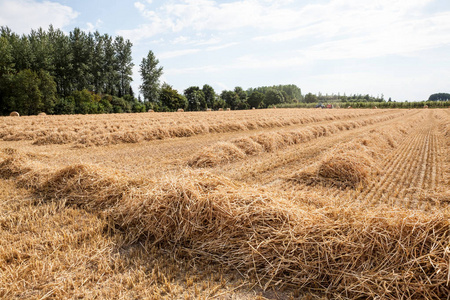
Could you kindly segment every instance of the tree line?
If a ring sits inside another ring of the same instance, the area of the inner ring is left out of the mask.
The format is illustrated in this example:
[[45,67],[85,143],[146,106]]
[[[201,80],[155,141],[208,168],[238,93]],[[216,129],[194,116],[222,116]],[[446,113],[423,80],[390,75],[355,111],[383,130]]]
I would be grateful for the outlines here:
[[21,36],[13,32],[7,27],[0,27],[0,115],[7,115],[12,111],[17,111],[23,115],[31,115],[43,112],[50,114],[77,114],[140,112],[152,109],[156,111],[174,111],[180,108],[191,111],[225,108],[236,109],[260,108],[287,103],[294,103],[302,100],[301,89],[294,85],[282,85],[266,87],[251,88],[245,91],[240,87],[236,87],[232,90],[224,90],[219,94],[207,83],[201,88],[193,85],[180,93],[167,83],[159,83],[163,70],[153,52],[149,51],[147,56],[142,59],[139,70],[142,80],[140,91],[143,98],[136,98],[131,86],[132,78],[132,43],[120,36],[113,37],[106,34],[101,34],[97,31],[86,33],[77,28],[67,34],[49,25],[48,30],[32,30],[30,34]]
[[233,110],[238,110],[254,108],[265,108],[282,104],[301,102],[301,89],[293,85],[281,85],[268,87],[250,88],[245,90],[241,87],[236,87],[232,90],[223,90],[219,95],[215,92],[214,88],[205,83],[202,87],[196,86],[191,86],[184,90],[183,94],[180,94],[165,82],[161,87],[159,96],[156,101],[150,101],[149,106],[156,111],[173,111],[180,108],[190,111],[199,111],[209,109],[216,110],[222,108],[229,108]]
[[[383,95],[375,97],[368,94],[363,95],[363,94],[344,95],[336,94],[332,94],[328,95],[328,94],[323,95],[320,91],[317,95],[310,93],[306,94],[304,100],[305,103],[326,103],[349,102],[386,102]],[[388,101],[392,101],[389,97]]]
[[[86,113],[120,111],[121,106],[131,107],[138,108],[139,104],[130,85],[132,78],[132,43],[120,36],[114,37],[97,32],[91,33],[86,33],[77,28],[67,34],[51,25],[47,31],[42,29],[32,30],[30,34],[20,36],[12,31],[7,27],[0,27],[0,114],[6,114],[13,110],[17,110],[22,114],[36,114],[40,112],[53,113]],[[126,101],[128,105],[124,105],[122,101]]]
[[430,94],[428,101],[450,101],[450,93],[436,93],[431,95]]

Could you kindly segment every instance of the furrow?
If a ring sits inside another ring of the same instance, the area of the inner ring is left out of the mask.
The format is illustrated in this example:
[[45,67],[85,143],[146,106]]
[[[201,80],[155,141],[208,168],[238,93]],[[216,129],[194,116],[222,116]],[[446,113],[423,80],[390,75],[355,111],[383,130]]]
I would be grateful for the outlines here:
[[411,149],[418,139],[418,135],[412,135],[407,139],[406,139],[402,145],[393,151],[390,157],[383,166],[383,169],[386,170],[384,175],[380,180],[373,183],[369,189],[365,192],[363,192],[357,200],[367,203],[371,203],[376,200],[377,202],[385,190],[386,190],[391,186],[397,183],[395,180],[395,175],[398,171],[407,167],[409,167],[403,163],[405,159],[403,155],[411,155]]

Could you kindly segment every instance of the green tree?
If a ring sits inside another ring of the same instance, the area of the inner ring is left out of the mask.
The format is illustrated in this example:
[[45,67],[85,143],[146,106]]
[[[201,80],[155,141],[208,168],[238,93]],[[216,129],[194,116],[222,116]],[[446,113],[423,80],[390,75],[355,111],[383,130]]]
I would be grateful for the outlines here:
[[239,98],[237,94],[233,91],[229,91],[225,90],[221,93],[220,97],[225,101],[226,105],[227,106],[232,109],[237,109],[239,104]]
[[9,93],[6,93],[6,98],[9,105],[7,107],[11,110],[16,110],[22,115],[27,115],[36,114],[42,111],[43,106],[42,99],[42,95],[39,89],[39,79],[36,73],[28,69],[25,69],[16,74],[8,76],[7,80],[10,87]]
[[128,40],[125,41],[122,36],[118,36],[115,40],[114,45],[116,53],[116,58],[118,75],[119,79],[119,88],[122,94],[127,94],[129,90],[132,79],[131,74],[132,76],[132,69],[134,65],[132,62],[132,55],[131,57],[132,52],[131,47],[132,49],[132,43]]
[[172,86],[171,86],[166,83],[164,83],[161,88],[160,97],[160,101],[162,106],[167,107],[168,110],[173,111],[174,111],[180,108],[185,109],[187,109],[188,104],[186,99],[183,95],[179,94],[177,90],[173,89]]
[[71,74],[72,83],[76,90],[81,91],[81,90],[89,88],[89,85],[92,81],[92,75],[90,71],[92,69],[90,65],[93,61],[92,57],[92,53],[93,37],[87,35],[77,27],[70,34],[69,38],[70,40],[70,44],[73,57],[72,63],[73,67]]
[[163,67],[158,67],[159,61],[155,56],[152,51],[149,51],[147,57],[142,59],[140,66],[140,72],[142,79],[142,84],[140,87],[141,92],[144,98],[144,102],[157,103],[159,99],[160,78],[163,73]]
[[51,76],[49,72],[42,70],[38,70],[37,75],[39,80],[38,85],[42,98],[41,100],[42,102],[41,112],[45,112],[49,114],[54,113],[54,109],[57,99],[57,93],[56,84],[53,77]]
[[202,90],[197,86],[191,86],[184,91],[184,95],[186,98],[188,103],[188,107],[187,109],[191,111],[197,111],[206,109],[207,104],[206,106],[205,96]]
[[104,51],[104,60],[102,66],[103,73],[105,78],[104,79],[105,85],[103,90],[111,95],[118,95],[117,87],[118,77],[118,73],[116,72],[117,68],[117,61],[112,37],[107,34],[103,35]]
[[54,70],[52,43],[50,42],[49,35],[41,27],[37,30],[32,30],[28,38],[30,44],[31,50],[34,55],[34,59],[32,63],[31,69],[34,71],[44,70],[50,72]]
[[71,80],[73,66],[72,64],[73,58],[73,54],[70,45],[69,39],[60,29],[54,30],[52,26],[50,26],[49,31],[49,38],[52,45],[53,66],[52,73],[55,81],[58,94],[64,97],[69,95],[73,89],[73,84]]
[[0,77],[4,74],[9,74],[14,70],[14,66],[12,52],[13,49],[8,40],[6,37],[0,36]]
[[55,104],[54,111],[55,114],[74,114],[75,112],[75,102],[73,98],[74,97],[69,96],[69,97],[57,99]]
[[238,86],[236,87],[235,87],[234,91],[237,95],[241,103],[242,102],[246,102],[247,100],[247,93],[242,89],[243,88]]
[[283,95],[280,91],[273,89],[269,89],[265,94],[264,104],[268,106],[275,105],[282,103],[284,99],[283,96]]
[[247,100],[248,104],[252,107],[258,108],[263,105],[263,102],[265,97],[263,93],[256,91],[252,93],[251,93]]
[[317,96],[311,93],[309,93],[305,95],[305,102],[308,103],[314,103],[318,102],[318,100]]
[[437,93],[430,95],[428,101],[449,101],[450,99],[450,93]]
[[213,108],[216,100],[217,96],[214,90],[210,85],[206,84],[202,87],[202,91],[204,95],[207,108]]

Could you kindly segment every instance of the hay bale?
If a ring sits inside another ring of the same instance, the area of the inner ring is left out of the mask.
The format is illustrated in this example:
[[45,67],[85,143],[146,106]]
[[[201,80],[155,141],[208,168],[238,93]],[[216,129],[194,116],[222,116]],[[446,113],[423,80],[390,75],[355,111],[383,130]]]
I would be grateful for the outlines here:
[[153,109],[149,109],[148,112],[154,112],[154,110]]
[[176,111],[179,112],[184,112],[184,109],[180,108]]
[[252,110],[255,110],[257,108],[253,107],[252,106]]
[[207,108],[206,111],[212,111],[212,109],[211,108]]
[[351,109],[352,107],[353,106],[348,106],[347,109]]
[[228,108],[227,107],[226,111],[230,111],[232,109]]
[[427,109],[428,109],[428,105],[424,105],[424,108]]
[[46,113],[45,112],[41,112],[37,115],[40,116],[46,116]]
[[373,109],[377,109],[377,106],[374,106]]
[[20,115],[18,112],[14,111],[10,113],[10,116],[15,117],[19,117]]

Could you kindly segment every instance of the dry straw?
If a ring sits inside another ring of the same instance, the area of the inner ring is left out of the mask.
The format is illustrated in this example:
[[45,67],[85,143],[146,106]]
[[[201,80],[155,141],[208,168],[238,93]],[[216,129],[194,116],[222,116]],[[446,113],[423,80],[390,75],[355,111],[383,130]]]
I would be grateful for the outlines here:
[[[262,152],[274,152],[280,149],[293,145],[306,142],[320,137],[332,135],[344,130],[360,127],[392,119],[394,116],[388,115],[383,117],[374,117],[357,121],[338,121],[330,124],[322,125],[315,125],[307,126],[297,130],[283,130],[275,132],[263,133],[244,138],[234,139],[228,142],[219,142],[212,146],[208,146],[203,148],[199,151],[188,161],[188,165],[195,167],[212,167],[225,162],[231,162],[243,159],[247,156],[252,155],[256,155]],[[361,170],[360,178],[365,172],[362,167],[364,162],[362,164],[355,160],[354,167]],[[323,173],[331,173],[332,163],[328,168],[324,168]],[[242,149],[243,153],[236,148]],[[346,167],[351,167],[349,163]],[[341,165],[343,164],[341,158]]]
[[[333,298],[338,297],[358,299],[365,298],[396,299],[402,298],[421,299],[446,299],[450,292],[450,217],[446,211],[429,213],[410,210],[378,208],[369,210],[352,203],[340,206],[330,205],[319,209],[305,204],[297,204],[276,196],[264,190],[258,190],[203,172],[189,172],[167,177],[156,182],[133,181],[119,173],[93,166],[77,165],[50,172],[46,180],[35,184],[35,191],[45,198],[60,199],[84,207],[90,211],[102,213],[111,219],[130,244],[138,240],[147,240],[169,249],[174,249],[177,254],[200,259],[204,262],[216,262],[253,279],[263,288],[286,286],[323,292]],[[33,171],[28,169],[26,160],[5,160],[0,166],[0,176],[23,176]]]
[[402,139],[409,131],[412,127],[407,125],[401,124],[394,126],[389,126],[389,128],[380,128],[373,130],[361,137],[356,137],[349,142],[339,144],[324,153],[320,161],[312,164],[286,178],[287,182],[294,182],[302,184],[313,185],[319,184],[324,185],[329,185],[341,188],[355,188],[369,183],[374,175],[379,175],[381,171],[378,165],[384,154],[393,149],[397,144],[396,140]]
[[[36,116],[30,116],[18,118],[13,123],[9,118],[0,119],[0,139],[11,141],[32,140],[37,145],[71,143],[81,147],[98,146],[121,143],[134,143],[137,138],[121,138],[127,132],[134,132],[139,135],[138,139],[147,140],[169,138],[184,136],[175,133],[189,131],[191,135],[250,130],[290,126],[298,124],[308,124],[316,122],[335,120],[344,120],[368,116],[376,116],[380,114],[369,110],[347,111],[322,111],[313,115],[307,110],[287,110],[283,109],[278,111],[268,110],[258,110],[250,115],[244,111],[235,111],[231,114],[222,115],[220,119],[213,115],[206,115],[201,112],[192,112],[187,115],[174,113],[158,113],[149,118],[147,114],[115,114],[91,116],[89,115],[53,116],[44,119]],[[388,113],[383,113],[387,115],[402,115],[401,111]],[[48,137],[56,133],[63,135],[64,138]]]

